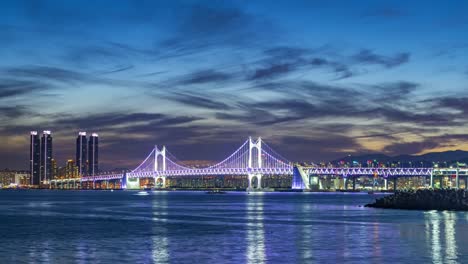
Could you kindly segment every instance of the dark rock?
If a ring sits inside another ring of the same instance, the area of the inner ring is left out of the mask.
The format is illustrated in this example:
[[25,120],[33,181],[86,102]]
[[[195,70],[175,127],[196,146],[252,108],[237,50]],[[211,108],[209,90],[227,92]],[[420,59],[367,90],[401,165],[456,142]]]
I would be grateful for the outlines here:
[[391,195],[377,199],[374,203],[365,205],[365,207],[398,209],[419,210],[445,210],[468,211],[468,192],[464,190],[446,189],[436,189],[438,190],[426,189],[428,190],[406,191],[398,191]]

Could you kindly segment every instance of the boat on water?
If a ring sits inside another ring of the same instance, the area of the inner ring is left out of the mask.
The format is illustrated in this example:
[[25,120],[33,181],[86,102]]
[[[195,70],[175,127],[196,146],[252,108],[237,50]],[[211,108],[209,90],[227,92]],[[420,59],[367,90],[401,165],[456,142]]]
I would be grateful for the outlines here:
[[213,190],[212,190],[205,192],[208,194],[226,194],[226,193],[225,191],[221,191],[217,189]]

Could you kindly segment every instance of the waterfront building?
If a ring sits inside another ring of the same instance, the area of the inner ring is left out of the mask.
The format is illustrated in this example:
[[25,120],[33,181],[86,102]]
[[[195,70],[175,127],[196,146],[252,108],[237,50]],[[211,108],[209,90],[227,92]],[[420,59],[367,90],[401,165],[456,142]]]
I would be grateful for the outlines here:
[[31,179],[30,184],[33,185],[39,185],[40,183],[40,143],[39,136],[37,132],[38,131],[31,131],[30,134],[30,167],[29,167],[31,174]]
[[4,171],[0,171],[0,188],[3,188],[8,187],[15,182],[15,173],[14,171],[6,170],[2,170]]
[[97,133],[93,133],[89,139],[88,144],[88,175],[94,175],[98,173],[99,171],[99,140],[98,135]]
[[79,132],[78,136],[76,140],[76,166],[78,167],[78,171],[79,175],[85,175],[87,171],[87,163],[86,165],[87,159],[87,147],[86,132]]
[[43,134],[41,138],[40,157],[40,184],[46,184],[51,180],[52,172],[52,155],[53,151],[52,138],[51,131],[45,130],[47,131],[43,131]]
[[16,171],[14,177],[14,184],[18,185],[19,186],[23,186],[30,185],[31,180],[30,179],[31,176],[29,172],[21,171]]
[[76,178],[80,177],[79,171],[79,167],[76,164],[74,160],[68,160],[65,169],[65,178],[68,179]]
[[74,160],[68,160],[65,169],[65,178],[69,179],[72,178],[77,178],[80,176],[79,171],[79,167],[76,165]]
[[58,174],[58,170],[57,161],[54,159],[51,160],[52,171],[51,175],[51,179],[56,179]]

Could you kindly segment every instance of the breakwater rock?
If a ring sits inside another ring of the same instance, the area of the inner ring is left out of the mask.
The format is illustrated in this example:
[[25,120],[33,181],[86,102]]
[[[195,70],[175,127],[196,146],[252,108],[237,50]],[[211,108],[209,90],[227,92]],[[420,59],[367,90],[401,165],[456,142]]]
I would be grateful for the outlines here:
[[365,207],[398,209],[419,210],[447,210],[468,211],[468,191],[451,189],[439,189],[435,190],[428,190],[406,191],[398,191],[391,195],[382,198],[376,199],[375,203],[365,205]]

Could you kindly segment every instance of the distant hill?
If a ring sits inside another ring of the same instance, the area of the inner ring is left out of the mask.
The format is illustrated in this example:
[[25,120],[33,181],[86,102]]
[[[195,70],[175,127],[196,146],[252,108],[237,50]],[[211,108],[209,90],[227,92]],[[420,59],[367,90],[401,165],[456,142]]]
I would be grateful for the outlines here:
[[337,163],[343,161],[351,163],[354,161],[361,163],[365,163],[369,160],[376,160],[380,162],[422,162],[420,161],[429,162],[453,162],[457,161],[462,162],[468,162],[468,151],[456,150],[455,151],[435,152],[428,153],[421,155],[408,155],[390,156],[383,154],[368,154],[353,156],[349,156],[338,159],[330,162]]

